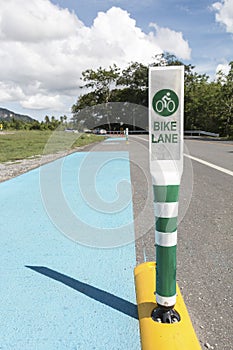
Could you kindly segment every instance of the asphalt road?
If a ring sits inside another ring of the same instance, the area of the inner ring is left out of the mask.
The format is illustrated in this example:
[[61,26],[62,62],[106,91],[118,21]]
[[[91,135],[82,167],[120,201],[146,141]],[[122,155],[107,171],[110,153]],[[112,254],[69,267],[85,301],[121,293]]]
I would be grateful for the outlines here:
[[[186,156],[184,158],[184,170],[180,192],[177,267],[177,279],[196,332],[203,349],[233,350],[232,316],[233,310],[232,306],[233,302],[232,292],[233,268],[233,202],[232,198],[233,174],[233,143],[212,140],[186,139],[184,153],[209,164],[203,164]],[[129,150],[131,163],[131,177],[135,226],[137,262],[150,261],[155,259],[154,237],[154,221],[151,179],[149,171],[148,136],[142,135],[138,136],[130,136],[128,144],[123,143],[110,145],[117,150]],[[213,166],[221,167],[223,171],[217,169]],[[225,174],[224,170],[231,171]]]
[[[196,327],[196,331],[203,343],[207,342],[216,349],[233,350],[233,329],[232,325],[233,299],[232,295],[233,265],[232,261],[233,253],[233,198],[232,193],[233,177],[209,166],[201,164],[196,161],[192,161],[193,167],[193,192],[189,208],[179,228],[180,239],[178,259],[179,263],[178,270],[180,284],[184,289],[184,296],[191,313],[193,321]],[[204,160],[228,170],[233,170],[233,144],[215,141],[185,140],[191,155]]]
[[[189,139],[185,141],[186,148],[185,153],[211,164],[210,166],[202,164],[187,157],[184,158],[184,170],[181,187],[180,200],[180,213],[178,233],[177,279],[190,314],[195,330],[203,349],[209,348],[223,350],[233,350],[232,316],[233,310],[232,284],[233,276],[233,198],[232,194],[233,178],[231,174],[227,174],[212,167],[214,165],[232,171],[233,167],[233,143],[214,141],[193,140]],[[154,237],[153,228],[148,233],[137,241],[137,262],[142,262],[143,258],[149,260],[153,258],[154,250],[153,245]],[[132,171],[131,180],[137,192],[144,187],[140,185],[140,175]],[[141,142],[146,149],[148,145],[148,136],[131,136],[130,143]],[[134,196],[134,210],[137,216],[140,201],[141,210],[143,206],[143,199],[140,200]],[[148,162],[144,153],[143,164],[148,167]],[[145,220],[151,222],[151,211]],[[135,225],[136,234],[141,230]],[[152,197],[150,192],[147,197]],[[139,152],[135,152],[139,158]],[[144,168],[144,172],[149,171]]]
[[233,142],[226,142],[212,139],[210,141],[198,139],[186,139],[186,145],[191,155],[204,160],[211,163],[229,170],[233,172]]

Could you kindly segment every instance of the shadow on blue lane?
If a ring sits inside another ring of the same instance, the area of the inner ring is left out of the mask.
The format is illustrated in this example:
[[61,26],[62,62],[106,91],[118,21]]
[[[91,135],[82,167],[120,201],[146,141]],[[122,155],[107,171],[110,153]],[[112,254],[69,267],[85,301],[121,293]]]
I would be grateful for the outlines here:
[[77,291],[99,302],[108,306],[129,316],[133,318],[138,319],[137,306],[134,304],[128,301],[114,295],[103,290],[97,288],[90,285],[77,280],[68,276],[46,267],[42,266],[26,266],[26,267],[59,282],[60,282]]

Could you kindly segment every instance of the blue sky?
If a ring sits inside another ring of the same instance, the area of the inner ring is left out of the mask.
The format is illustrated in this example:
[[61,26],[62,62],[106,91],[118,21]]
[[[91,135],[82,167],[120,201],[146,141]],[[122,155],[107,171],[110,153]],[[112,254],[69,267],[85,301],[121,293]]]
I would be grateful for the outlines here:
[[87,0],[52,0],[53,3],[65,8],[66,7],[74,11],[78,16],[86,25],[91,26],[99,11],[106,11],[113,6],[117,6],[129,12],[130,16],[136,20],[137,25],[147,34],[151,29],[148,24],[155,22],[161,27],[167,27],[178,32],[182,32],[185,40],[187,40],[192,50],[191,58],[183,61],[186,63],[192,63],[200,73],[206,73],[213,77],[218,64],[229,62],[233,59],[233,46],[232,33],[226,33],[224,26],[216,22],[215,17],[216,13],[211,6],[218,1],[208,0],[163,0],[147,0],[143,1],[133,0],[128,1],[122,0]]
[[88,68],[96,69],[99,65],[106,67],[114,63],[123,68],[131,61],[139,61],[145,64],[152,62],[155,55],[164,51],[168,51],[176,55],[184,64],[194,64],[196,72],[205,73],[213,79],[218,68],[226,69],[227,65],[233,58],[233,0],[201,0],[197,1],[181,0],[147,0],[143,1],[133,0],[32,0],[28,1],[20,0],[0,0],[0,60],[2,68],[0,72],[0,106],[11,109],[17,112],[27,114],[38,119],[42,120],[46,114],[50,116],[70,115],[70,109],[80,93],[79,89],[81,72]]

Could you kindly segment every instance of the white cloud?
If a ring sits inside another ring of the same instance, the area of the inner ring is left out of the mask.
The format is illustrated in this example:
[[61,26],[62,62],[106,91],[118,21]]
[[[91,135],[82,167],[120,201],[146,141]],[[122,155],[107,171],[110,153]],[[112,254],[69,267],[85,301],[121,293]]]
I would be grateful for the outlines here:
[[61,10],[53,5],[47,0],[32,0],[25,2],[25,0],[6,0],[8,1],[0,0],[1,8],[1,28],[0,35],[2,39],[25,42],[34,42],[48,40],[53,40],[65,38],[76,31],[76,29],[82,26],[82,22],[73,14],[72,14],[66,9]]
[[9,101],[13,101],[18,100],[24,98],[24,94],[22,90],[19,86],[12,83],[8,83],[0,82],[0,101],[2,102]]
[[152,57],[157,54],[163,52],[157,44],[153,36],[145,34],[136,24],[135,20],[131,18],[127,12],[119,8],[113,7],[105,13],[99,12],[97,17],[94,21],[93,25],[90,30],[88,40],[90,53],[96,56],[97,59],[106,64],[107,61],[113,62],[116,61],[120,65],[124,65],[132,61],[139,61],[145,63],[151,61]]
[[221,2],[217,2],[212,5],[212,7],[216,12],[216,17],[215,15],[216,21],[225,26],[227,32],[229,33],[233,33],[233,0],[222,0]]
[[63,110],[65,101],[74,102],[79,90],[81,72],[86,69],[91,68],[95,69],[100,66],[107,67],[114,63],[122,67],[126,66],[130,61],[138,61],[144,63],[149,63],[155,55],[165,50],[173,53],[182,59],[190,58],[190,49],[188,43],[183,39],[182,34],[166,28],[161,28],[155,25],[156,33],[144,33],[126,11],[114,6],[106,12],[99,12],[91,27],[85,26],[75,14],[52,4],[49,0],[0,0],[0,59],[1,63],[0,78],[0,104],[4,101],[20,101],[22,108],[39,109]]
[[217,68],[216,69],[216,74],[217,76],[220,71],[224,74],[227,75],[228,75],[229,71],[230,71],[230,67],[228,63],[224,63],[226,64],[218,64]]
[[51,96],[46,96],[39,93],[40,94],[34,94],[36,95],[26,97],[21,103],[22,107],[28,109],[32,109],[43,110],[48,108],[57,111],[64,109],[64,104],[60,101],[60,97],[59,95]]
[[181,32],[176,32],[168,28],[159,27],[157,24],[151,22],[150,26],[155,28],[156,32],[156,34],[155,39],[158,46],[164,51],[166,51],[172,53],[181,58],[186,59],[190,59],[191,55],[191,50],[189,47],[188,42],[183,39],[183,36]]

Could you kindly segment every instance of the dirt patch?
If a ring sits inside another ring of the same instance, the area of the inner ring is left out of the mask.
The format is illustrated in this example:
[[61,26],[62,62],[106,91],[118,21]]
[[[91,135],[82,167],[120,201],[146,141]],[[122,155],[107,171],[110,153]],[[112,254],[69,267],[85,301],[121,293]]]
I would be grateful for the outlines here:
[[59,152],[55,154],[43,155],[36,155],[36,156],[20,160],[6,162],[4,163],[0,163],[0,182],[1,182],[5,181],[22,174],[31,170],[39,167],[44,164],[51,162],[57,159],[78,151],[82,151],[83,149],[87,147],[88,146],[82,146],[84,147],[79,147],[69,151]]
[[10,132],[0,131],[0,136],[3,135],[15,134],[15,132]]

